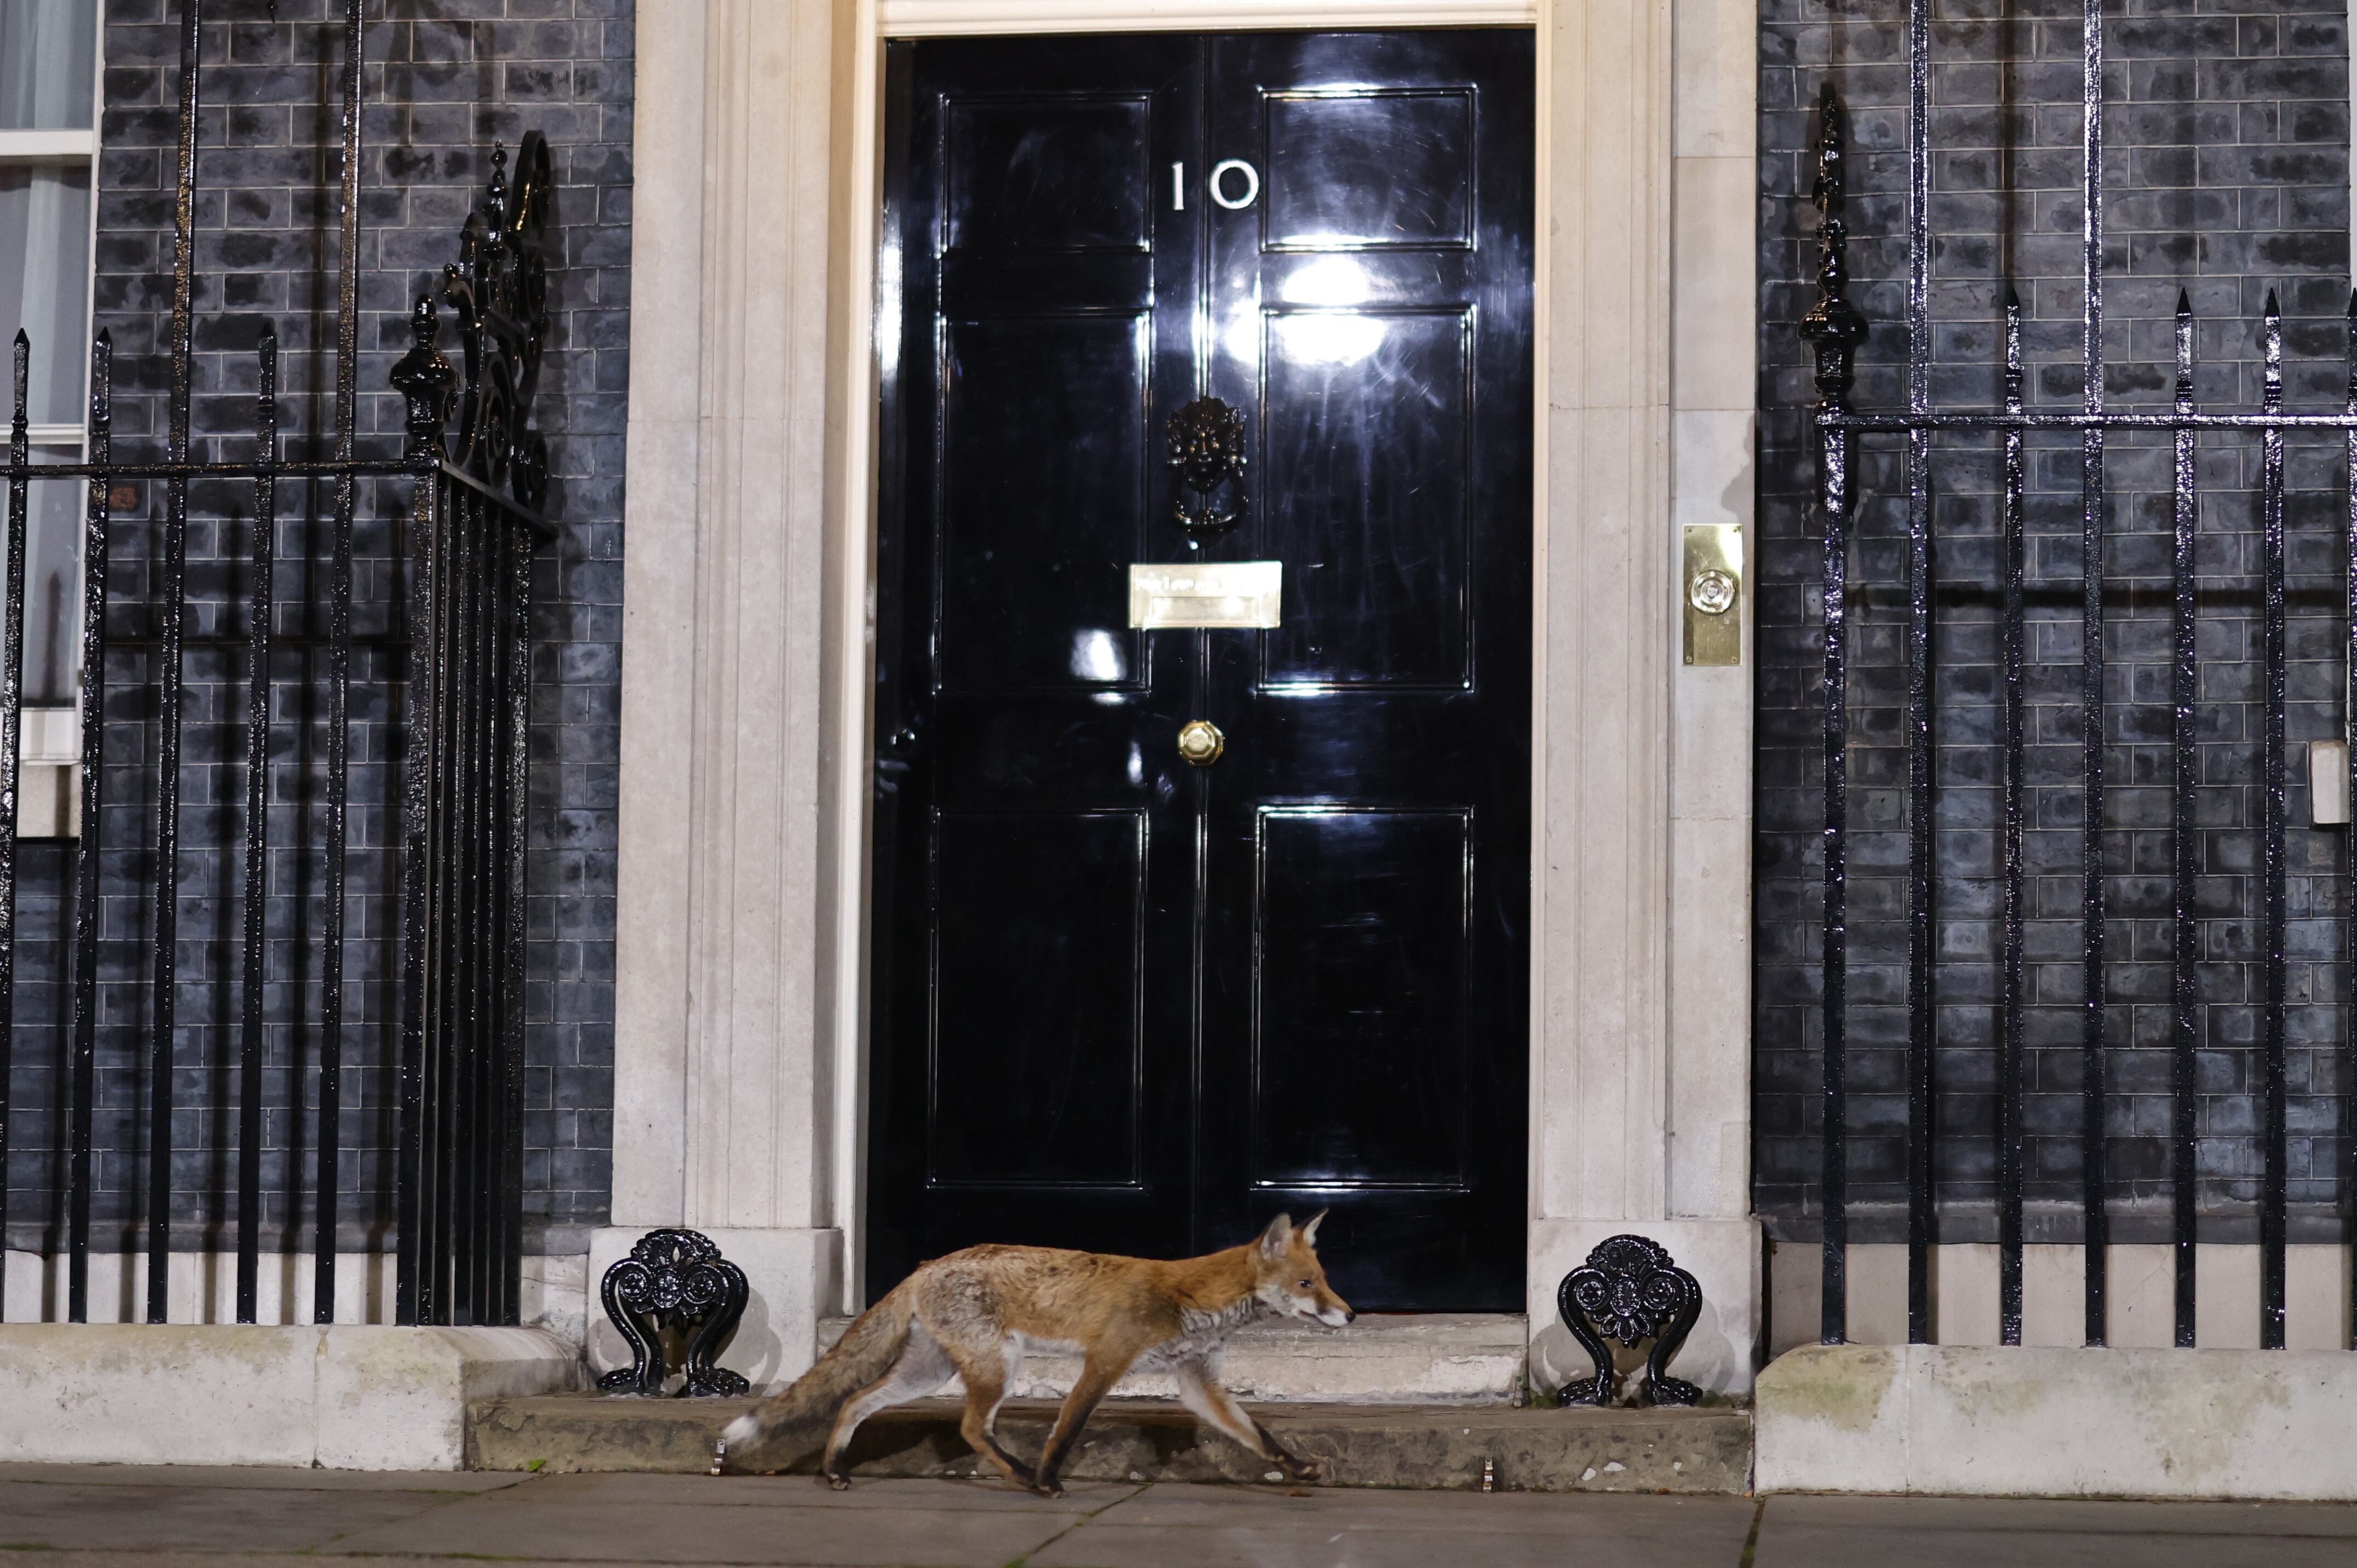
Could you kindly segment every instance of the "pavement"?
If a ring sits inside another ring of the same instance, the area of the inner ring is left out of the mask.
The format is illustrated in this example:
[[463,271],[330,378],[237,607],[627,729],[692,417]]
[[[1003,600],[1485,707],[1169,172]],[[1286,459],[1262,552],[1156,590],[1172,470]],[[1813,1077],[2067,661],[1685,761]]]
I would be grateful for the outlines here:
[[708,1477],[625,1474],[386,1474],[240,1468],[0,1466],[0,1568],[426,1568],[436,1560],[615,1564],[755,1564],[813,1568],[2301,1568],[2357,1563],[2357,1507],[2336,1505],[1445,1492],[1085,1482],[1051,1502],[991,1482],[883,1478],[836,1494],[802,1477]]

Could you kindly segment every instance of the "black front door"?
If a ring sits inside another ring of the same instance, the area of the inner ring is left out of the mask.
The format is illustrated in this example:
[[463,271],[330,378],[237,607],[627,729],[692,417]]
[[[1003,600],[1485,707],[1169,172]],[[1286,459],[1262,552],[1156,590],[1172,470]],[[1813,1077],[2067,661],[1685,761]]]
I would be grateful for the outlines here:
[[[1363,1309],[1519,1309],[1525,1218],[1534,49],[1523,30],[970,39],[892,46],[880,331],[884,349],[868,1291],[878,1294],[922,1259],[985,1239],[1172,1256],[1232,1244],[1277,1209],[1332,1211],[1319,1240],[1337,1289]],[[1133,563],[1280,562],[1282,624],[1267,629],[1131,629],[1127,575]],[[1203,397],[1242,412],[1245,470],[1212,498],[1233,526],[1189,533],[1175,516],[1170,416]],[[1177,741],[1195,719],[1223,734],[1217,760],[1190,764]]]

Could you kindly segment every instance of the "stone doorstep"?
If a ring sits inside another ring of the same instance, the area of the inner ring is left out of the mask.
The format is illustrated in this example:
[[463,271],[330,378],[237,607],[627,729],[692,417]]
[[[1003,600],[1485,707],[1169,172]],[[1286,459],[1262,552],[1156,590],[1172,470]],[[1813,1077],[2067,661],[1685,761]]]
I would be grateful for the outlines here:
[[[1743,1493],[1750,1487],[1750,1419],[1747,1410],[1729,1406],[1659,1410],[1309,1405],[1256,1406],[1256,1412],[1291,1448],[1329,1465],[1328,1485],[1448,1490],[1479,1490],[1486,1459],[1499,1490]],[[705,1472],[720,1429],[754,1402],[747,1399],[680,1400],[576,1394],[490,1400],[468,1407],[468,1467],[490,1470]],[[1224,1435],[1203,1430],[1182,1406],[1156,1401],[1114,1400],[1094,1412],[1067,1471],[1067,1479],[1263,1483],[1275,1472]],[[851,1451],[853,1478],[991,1477],[959,1434],[960,1402],[935,1399],[897,1407],[864,1423]],[[1053,1404],[1025,1400],[1004,1407],[998,1431],[1017,1454],[1037,1453],[1053,1419]],[[818,1455],[813,1436],[785,1467],[790,1473],[814,1473]]]
[[[1276,1403],[1410,1404],[1508,1404],[1522,1397],[1529,1344],[1527,1319],[1520,1314],[1366,1314],[1341,1330],[1294,1321],[1258,1323],[1238,1330],[1228,1342],[1220,1366],[1222,1383],[1243,1399]],[[1033,1351],[1009,1392],[1016,1400],[1059,1400],[1070,1390],[1081,1369],[1076,1355]],[[1125,1379],[1115,1389],[1115,1397],[1175,1401],[1178,1390],[1168,1377],[1140,1373]],[[823,1319],[819,1336],[822,1354],[840,1338],[850,1318]]]

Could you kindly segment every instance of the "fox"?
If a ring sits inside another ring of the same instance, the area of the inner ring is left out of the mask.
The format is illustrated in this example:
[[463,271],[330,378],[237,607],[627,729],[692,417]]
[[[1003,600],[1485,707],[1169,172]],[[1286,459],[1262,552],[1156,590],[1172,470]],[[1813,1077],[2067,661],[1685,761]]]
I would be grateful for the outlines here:
[[[824,1486],[847,1489],[843,1456],[861,1423],[882,1409],[936,1393],[954,1372],[965,1384],[962,1434],[974,1451],[1013,1484],[1047,1498],[1062,1496],[1061,1468],[1093,1408],[1131,1368],[1173,1374],[1184,1404],[1203,1421],[1297,1481],[1322,1479],[1324,1465],[1289,1451],[1216,1380],[1219,1358],[1226,1337],[1245,1324],[1285,1316],[1342,1327],[1357,1315],[1329,1286],[1314,1247],[1322,1212],[1297,1228],[1280,1213],[1251,1242],[1199,1257],[1165,1261],[1031,1246],[976,1245],[924,1263],[855,1321],[827,1355],[791,1385],[728,1424],[717,1444],[712,1471],[782,1434],[832,1419],[819,1474]],[[1084,1364],[1033,1466],[1026,1464],[998,1441],[995,1419],[1028,1348],[1081,1352]]]

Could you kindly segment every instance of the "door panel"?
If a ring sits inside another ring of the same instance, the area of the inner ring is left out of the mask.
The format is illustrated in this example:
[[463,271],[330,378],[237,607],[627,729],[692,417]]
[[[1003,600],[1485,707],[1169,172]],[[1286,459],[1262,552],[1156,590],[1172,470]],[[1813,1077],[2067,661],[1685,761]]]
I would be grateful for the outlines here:
[[1268,808],[1259,813],[1254,979],[1254,1185],[1467,1189],[1463,1098],[1469,969],[1471,822],[1468,812]]
[[1333,250],[1390,245],[1471,247],[1476,203],[1472,165],[1475,125],[1474,95],[1462,90],[1414,92],[1372,91],[1353,85],[1311,93],[1268,93],[1262,166],[1267,172],[1266,245],[1273,249]]
[[[1337,1286],[1363,1309],[1519,1309],[1525,1214],[1533,49],[1527,31],[935,40],[890,48],[881,320],[899,327],[884,345],[868,1291],[879,1294],[921,1258],[985,1240],[1174,1256],[1235,1243],[1280,1208],[1333,1210],[1320,1241]],[[1278,560],[1282,624],[1267,631],[1128,629],[1129,564]],[[1176,409],[1206,395],[1243,411],[1248,458],[1240,525],[1199,542],[1175,525],[1166,426]],[[1201,769],[1178,759],[1177,730],[1200,717],[1225,732],[1226,753]]]
[[1128,630],[1125,572],[1145,538],[1146,436],[1141,398],[1149,345],[1146,317],[1108,315],[993,317],[947,324],[942,416],[943,456],[936,525],[942,550],[937,678],[942,688],[980,692],[1074,686],[1136,685],[1142,666],[1141,634]]
[[[929,1186],[938,1188],[991,1183],[1136,1187],[1140,1181],[1143,1019],[1139,993],[1147,830],[1143,811],[1071,814],[943,813],[936,822],[930,1132]],[[1059,890],[1053,905],[1022,896],[1043,883]]]
[[1065,93],[1035,97],[952,96],[945,104],[944,147],[947,166],[946,245],[949,250],[1149,249],[1149,101],[1145,95],[1096,100],[1085,94]]
[[[1469,679],[1467,487],[1472,325],[1461,308],[1430,312],[1331,306],[1315,311],[1267,308],[1264,352],[1265,516],[1262,547],[1269,557],[1298,564],[1287,576],[1284,624],[1265,636],[1265,684],[1399,684],[1462,688]],[[1356,270],[1355,261],[1336,256],[1330,263]]]

